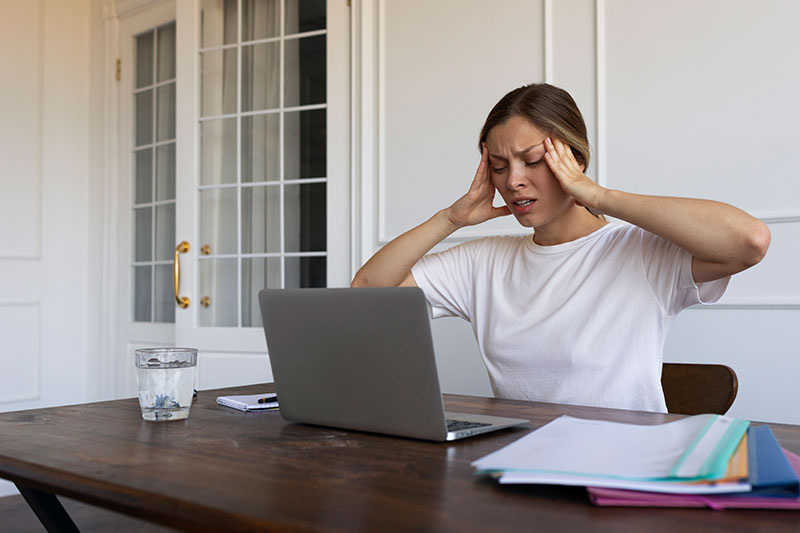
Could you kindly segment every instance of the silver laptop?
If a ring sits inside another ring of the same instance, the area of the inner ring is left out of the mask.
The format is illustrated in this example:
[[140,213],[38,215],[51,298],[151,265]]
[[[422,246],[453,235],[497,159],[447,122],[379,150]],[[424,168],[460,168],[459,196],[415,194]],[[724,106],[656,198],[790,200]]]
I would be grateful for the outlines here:
[[283,289],[259,291],[260,306],[281,415],[291,421],[437,441],[453,440],[526,423],[527,420],[475,414],[444,412],[431,336],[427,304],[421,288]]

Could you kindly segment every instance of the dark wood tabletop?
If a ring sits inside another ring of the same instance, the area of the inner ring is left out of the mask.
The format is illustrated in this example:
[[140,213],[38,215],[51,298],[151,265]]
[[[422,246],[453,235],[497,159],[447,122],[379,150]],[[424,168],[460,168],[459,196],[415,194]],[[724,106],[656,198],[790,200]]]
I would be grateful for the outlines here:
[[[444,395],[448,410],[528,418],[531,425],[449,443],[435,443],[284,422],[278,412],[242,412],[216,405],[217,395],[255,394],[274,390],[271,384],[199,392],[188,420],[160,423],[143,421],[136,398],[0,414],[0,476],[31,488],[68,497],[180,529],[240,531],[289,530],[408,530],[421,531],[512,530],[672,531],[682,529],[797,531],[800,527],[800,513],[791,511],[601,508],[590,505],[584,488],[544,486],[503,486],[473,475],[470,463],[563,414],[641,424],[663,423],[679,416],[465,396]],[[770,425],[783,447],[800,454],[800,426]]]

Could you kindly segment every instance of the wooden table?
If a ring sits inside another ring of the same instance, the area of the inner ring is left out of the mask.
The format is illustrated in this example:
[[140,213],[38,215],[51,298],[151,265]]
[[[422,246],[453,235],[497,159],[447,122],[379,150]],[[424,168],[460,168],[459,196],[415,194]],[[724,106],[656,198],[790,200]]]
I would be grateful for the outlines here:
[[[274,390],[270,384],[200,392],[188,420],[162,423],[144,422],[135,399],[0,414],[0,476],[14,482],[48,512],[50,494],[61,495],[184,530],[262,531],[280,529],[314,530],[419,531],[518,530],[667,531],[691,529],[797,531],[800,527],[800,513],[789,511],[597,508],[591,505],[583,488],[540,486],[503,486],[474,477],[469,463],[563,414],[645,424],[666,422],[679,416],[462,396],[445,395],[445,404],[449,410],[502,415],[531,419],[530,427],[503,431],[451,443],[436,443],[288,423],[276,412],[245,413],[215,405],[215,397],[224,394],[253,394]],[[782,446],[800,454],[800,426],[771,425]],[[50,529],[70,530],[68,518],[56,516]]]

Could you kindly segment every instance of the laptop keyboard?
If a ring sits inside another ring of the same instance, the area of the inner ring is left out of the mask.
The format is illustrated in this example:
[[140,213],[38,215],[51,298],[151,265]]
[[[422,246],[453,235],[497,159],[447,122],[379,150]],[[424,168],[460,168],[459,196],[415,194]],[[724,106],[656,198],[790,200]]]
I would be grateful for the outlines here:
[[474,428],[483,427],[492,425],[488,423],[484,423],[469,421],[450,419],[446,419],[447,429],[448,432],[457,431]]

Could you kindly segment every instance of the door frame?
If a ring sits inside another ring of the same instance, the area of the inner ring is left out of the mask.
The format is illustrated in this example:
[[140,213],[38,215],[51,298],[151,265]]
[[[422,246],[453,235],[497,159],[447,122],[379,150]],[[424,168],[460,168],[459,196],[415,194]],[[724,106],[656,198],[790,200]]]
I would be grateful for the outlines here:
[[[194,346],[201,350],[266,359],[266,346],[262,328],[196,328],[196,309],[199,304],[197,275],[198,231],[196,204],[198,200],[199,152],[199,0],[118,0],[104,4],[105,34],[107,47],[105,67],[105,120],[106,144],[102,288],[104,311],[101,325],[102,349],[106,362],[102,377],[102,397],[121,397],[133,394],[134,375],[129,352],[132,348],[128,342],[131,331],[140,342],[151,336],[154,343]],[[176,95],[176,241],[189,240],[191,249],[181,256],[181,295],[189,296],[191,303],[188,309],[176,309],[175,324],[150,324],[134,325],[130,322],[131,290],[130,257],[131,144],[125,140],[131,137],[132,83],[132,39],[126,50],[122,38],[162,24],[169,20],[176,20]],[[351,9],[344,0],[327,0],[327,109],[328,119],[327,244],[328,286],[349,286],[353,271],[352,238],[353,231],[352,108],[353,104],[351,50],[353,38]],[[121,80],[115,80],[116,58],[122,59]],[[158,19],[166,12],[172,9],[172,19]]]
[[[177,129],[176,170],[178,201],[176,208],[176,233],[178,241],[190,241],[190,250],[181,256],[181,292],[193,301],[189,308],[176,310],[176,342],[180,345],[189,345],[204,350],[223,353],[266,354],[264,334],[262,328],[227,327],[205,328],[197,327],[195,309],[199,302],[199,283],[197,277],[197,254],[199,250],[198,211],[195,206],[198,201],[199,165],[199,82],[199,55],[195,43],[199,43],[200,26],[198,0],[177,2],[177,34],[176,61],[184,68],[178,74],[176,118]],[[350,12],[344,0],[327,0],[326,12],[327,144],[327,246],[328,286],[349,286],[350,281],[351,165],[350,157],[351,139]],[[181,196],[180,191],[192,191]],[[331,220],[342,221],[331,225]]]
[[133,36],[176,19],[176,0],[162,0],[157,2],[138,2],[136,6],[128,4],[129,10],[118,17],[118,30],[117,37],[120,78],[117,82],[116,138],[112,147],[117,173],[114,184],[116,188],[114,202],[115,207],[114,220],[116,227],[114,242],[107,247],[114,250],[117,262],[114,269],[115,283],[110,290],[114,297],[114,343],[112,351],[108,352],[114,360],[112,378],[114,385],[115,397],[135,395],[135,376],[133,362],[133,349],[140,347],[174,345],[175,325],[171,323],[136,323],[131,320],[132,298],[133,294],[131,281],[132,217],[131,213],[133,182],[133,96],[134,59]]

